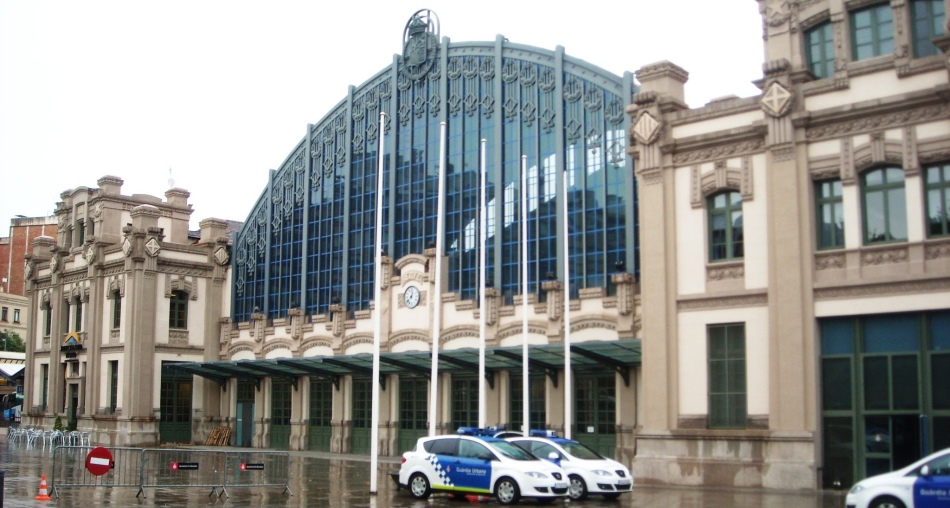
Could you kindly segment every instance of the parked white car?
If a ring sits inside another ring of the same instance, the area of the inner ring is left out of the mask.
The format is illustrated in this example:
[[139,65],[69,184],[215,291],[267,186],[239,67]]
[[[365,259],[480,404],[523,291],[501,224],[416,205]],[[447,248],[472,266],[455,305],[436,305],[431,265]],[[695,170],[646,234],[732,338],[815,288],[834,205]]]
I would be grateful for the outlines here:
[[568,488],[565,472],[559,467],[546,460],[541,460],[520,448],[502,439],[478,435],[478,431],[462,428],[459,435],[448,435],[420,438],[412,450],[404,453],[398,477],[399,485],[408,489],[414,498],[427,499],[434,490],[457,494],[473,494],[495,496],[499,503],[506,505],[517,503],[522,497],[538,499],[541,503],[547,503],[567,496]]
[[633,478],[626,466],[612,459],[606,458],[582,444],[576,441],[558,437],[553,431],[540,431],[532,430],[527,437],[513,437],[508,440],[536,456],[551,460],[566,471],[569,482],[569,495],[572,500],[583,500],[590,494],[598,494],[609,500],[617,499],[622,493],[632,491]]
[[950,447],[930,455],[902,469],[861,480],[852,487],[846,498],[846,508],[919,508],[946,507],[950,506]]

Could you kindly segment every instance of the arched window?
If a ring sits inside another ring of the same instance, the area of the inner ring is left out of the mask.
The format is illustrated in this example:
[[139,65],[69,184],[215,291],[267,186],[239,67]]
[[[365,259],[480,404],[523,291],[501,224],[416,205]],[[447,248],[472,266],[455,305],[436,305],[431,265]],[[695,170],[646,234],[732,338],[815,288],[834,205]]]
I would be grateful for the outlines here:
[[189,296],[187,292],[180,290],[173,290],[170,299],[169,320],[169,329],[187,329],[188,305]]
[[861,177],[862,205],[865,244],[885,243],[907,240],[907,230],[906,207],[904,184],[904,171],[897,167],[882,167],[865,172]]
[[733,191],[728,191],[709,197],[707,201],[707,206],[709,230],[709,258],[710,262],[740,259],[744,257],[742,215],[742,197],[740,193]]

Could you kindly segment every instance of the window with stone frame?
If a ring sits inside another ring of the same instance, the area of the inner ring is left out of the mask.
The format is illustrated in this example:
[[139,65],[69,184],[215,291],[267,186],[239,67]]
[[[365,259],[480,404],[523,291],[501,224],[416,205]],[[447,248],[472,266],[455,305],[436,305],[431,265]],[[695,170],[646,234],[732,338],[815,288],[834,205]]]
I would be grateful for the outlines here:
[[928,166],[924,169],[926,204],[927,235],[932,238],[950,235],[950,161]]
[[743,199],[739,192],[727,191],[710,196],[707,200],[709,255],[709,262],[736,260],[744,258],[742,206]]
[[833,76],[835,71],[834,65],[835,61],[834,43],[832,25],[830,21],[826,21],[816,26],[809,29],[804,33],[805,50],[809,69],[817,78],[825,78]]
[[926,57],[942,53],[933,43],[933,39],[944,34],[945,8],[943,0],[911,0],[910,7],[911,31],[914,57]]
[[182,330],[187,329],[188,315],[188,308],[189,294],[181,290],[175,290],[171,293],[169,313],[169,328]]
[[852,53],[852,60],[857,61],[894,53],[894,30],[893,11],[889,2],[883,2],[853,11],[850,14]]
[[708,428],[747,428],[747,394],[746,371],[745,332],[744,323],[707,325],[708,391]]
[[119,329],[121,322],[121,312],[122,302],[121,295],[119,290],[113,290],[112,295],[112,329]]
[[819,249],[844,248],[844,224],[842,194],[842,183],[840,179],[831,179],[814,182],[815,191],[817,244]]
[[862,210],[865,244],[872,244],[907,241],[907,220],[906,201],[904,183],[905,175],[902,167],[877,167],[861,174],[861,186]]

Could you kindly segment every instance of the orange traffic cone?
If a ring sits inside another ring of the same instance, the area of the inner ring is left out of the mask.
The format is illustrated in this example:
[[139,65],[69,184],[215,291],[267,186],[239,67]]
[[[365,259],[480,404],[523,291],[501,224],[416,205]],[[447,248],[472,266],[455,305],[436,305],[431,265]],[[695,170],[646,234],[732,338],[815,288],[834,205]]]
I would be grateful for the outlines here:
[[41,481],[38,494],[35,498],[35,500],[39,500],[44,501],[51,500],[51,498],[48,494],[46,479],[46,475],[41,475]]

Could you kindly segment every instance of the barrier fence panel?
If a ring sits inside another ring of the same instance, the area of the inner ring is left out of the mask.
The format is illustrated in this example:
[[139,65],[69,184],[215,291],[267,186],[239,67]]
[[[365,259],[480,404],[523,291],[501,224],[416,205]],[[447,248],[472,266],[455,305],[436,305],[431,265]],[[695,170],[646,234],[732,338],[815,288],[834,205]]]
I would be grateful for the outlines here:
[[[51,486],[54,496],[59,497],[59,488],[82,487],[142,487],[141,471],[142,449],[138,448],[78,446],[57,446],[53,451],[53,470],[51,475]],[[99,476],[92,474],[87,467],[87,457],[94,448],[105,448],[110,452],[112,457],[111,464],[106,464],[107,472]]]
[[220,497],[219,489],[223,490],[226,465],[226,453],[221,451],[185,449],[143,449],[141,456],[141,473],[142,483],[136,498],[140,495],[146,498],[144,488],[189,488],[198,487],[211,488],[209,496],[216,494]]
[[283,492],[293,495],[289,486],[290,464],[289,454],[285,452],[247,451],[228,451],[224,485],[222,493],[228,496],[227,487],[283,487]]

